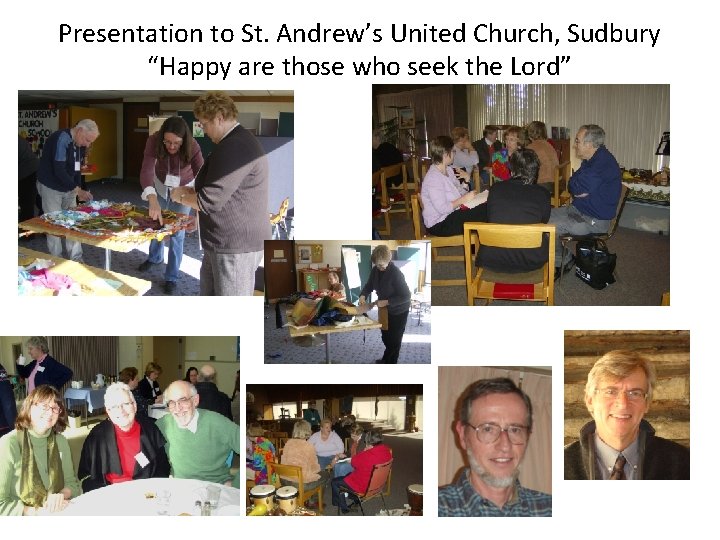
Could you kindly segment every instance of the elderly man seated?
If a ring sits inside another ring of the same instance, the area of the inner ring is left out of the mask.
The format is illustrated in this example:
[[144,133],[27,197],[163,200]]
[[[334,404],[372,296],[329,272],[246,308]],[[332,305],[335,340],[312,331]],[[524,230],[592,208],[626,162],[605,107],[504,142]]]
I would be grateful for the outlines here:
[[104,398],[105,406],[109,419],[102,421],[92,429],[83,445],[78,470],[78,475],[86,492],[115,483],[155,477],[169,477],[170,467],[164,446],[167,442],[152,420],[144,416],[136,416],[137,406],[130,387],[123,383],[114,383],[107,388]]
[[[227,463],[231,450],[240,455],[240,431],[239,426],[218,413],[198,408],[199,398],[196,388],[188,382],[180,380],[171,383],[164,393],[164,401],[170,413],[157,421],[157,425],[167,441],[166,447],[171,465],[172,475],[177,478],[189,478],[231,485],[231,474]],[[232,479],[232,485],[239,488],[239,477],[237,473]]]

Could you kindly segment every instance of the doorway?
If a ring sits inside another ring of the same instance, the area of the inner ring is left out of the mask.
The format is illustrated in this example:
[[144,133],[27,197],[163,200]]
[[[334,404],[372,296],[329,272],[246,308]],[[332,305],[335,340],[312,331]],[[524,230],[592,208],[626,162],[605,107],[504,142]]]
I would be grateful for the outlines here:
[[123,124],[124,128],[123,147],[123,179],[128,180],[139,181],[139,175],[142,163],[145,146],[149,134],[148,125],[148,116],[158,116],[160,110],[158,102],[152,103],[124,103],[123,108]]
[[294,241],[290,240],[274,240],[265,242],[265,251],[264,255],[265,269],[265,282],[266,298],[268,301],[275,300],[286,297],[293,293],[297,292],[298,288],[295,264],[295,248]]
[[153,361],[161,366],[163,371],[158,380],[161,390],[164,391],[171,382],[184,378],[185,374],[183,370],[184,346],[184,338],[172,336],[153,337]]

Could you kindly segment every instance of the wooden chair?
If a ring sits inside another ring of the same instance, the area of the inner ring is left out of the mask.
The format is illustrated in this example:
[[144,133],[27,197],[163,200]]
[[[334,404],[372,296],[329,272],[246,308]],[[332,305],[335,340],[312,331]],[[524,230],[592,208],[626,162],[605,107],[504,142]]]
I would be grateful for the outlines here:
[[[621,192],[616,209],[616,213],[614,217],[611,221],[607,232],[603,233],[586,235],[562,235],[560,238],[562,246],[562,256],[561,263],[565,260],[568,250],[568,243],[580,240],[597,240],[600,246],[607,248],[606,242],[615,234],[623,210],[629,193],[629,188],[624,184],[622,184]],[[559,280],[562,280],[565,265],[560,264],[561,268]]]
[[[342,496],[344,492],[347,492],[359,501],[359,504],[362,514],[365,515],[363,506],[363,502],[366,502],[378,496],[381,497],[386,512],[387,508],[385,501],[385,495],[389,495],[389,483],[393,460],[391,459],[384,463],[374,465],[369,479],[367,488],[362,492],[356,492],[343,486],[340,487],[340,495]],[[338,506],[338,516],[340,513],[340,507]]]
[[[271,462],[267,465],[278,474],[278,476],[297,483],[298,495],[299,504],[304,506],[311,497],[316,494],[318,495],[318,514],[323,514],[323,492],[322,494],[323,485],[321,484],[309,490],[305,489],[301,467],[293,465]],[[276,487],[281,487],[281,485],[276,485]]]
[[286,218],[289,207],[289,197],[283,200],[280,206],[277,214],[270,214],[270,221],[272,228],[272,238],[276,238],[276,234],[279,239],[279,229],[283,229],[287,236],[287,229]]
[[670,291],[663,293],[661,299],[661,306],[670,306]]
[[551,205],[556,208],[561,206],[561,194],[566,190],[570,175],[570,162],[567,161],[555,167],[554,173],[553,184],[551,192]]
[[[390,215],[404,212],[407,218],[410,218],[410,209],[409,194],[407,186],[407,169],[405,163],[402,163],[386,167],[380,169],[381,203],[383,210],[385,225],[383,230],[377,231],[382,235],[391,235],[391,230]],[[401,186],[388,188],[387,183],[387,178],[393,177],[398,175],[402,175],[402,182]],[[390,202],[391,195],[397,193],[403,193],[403,200]]]
[[[414,234],[416,240],[430,239],[431,243],[431,257],[434,262],[460,262],[464,261],[464,255],[440,255],[437,249],[448,247],[461,247],[463,244],[463,235],[458,235],[447,237],[436,237],[427,234],[422,223],[421,214],[421,208],[419,196],[414,194],[411,197],[411,204]],[[435,286],[465,286],[465,280],[461,279],[439,280],[433,278],[430,285]]]
[[[486,305],[495,299],[534,301],[554,306],[555,225],[541,224],[517,225],[482,223],[464,223],[464,243],[467,295],[468,305],[473,306],[475,298],[486,299]],[[542,246],[543,234],[548,234],[548,262],[537,271],[527,274],[522,283],[515,287],[509,286],[508,283],[517,283],[518,275],[493,272],[479,266],[473,275],[474,264],[473,249],[477,245],[514,249],[521,248],[536,248]],[[472,236],[477,234],[477,240]]]
[[418,195],[421,191],[422,181],[427,173],[428,169],[432,163],[431,158],[426,158],[415,156],[412,162],[414,181],[415,179],[416,190],[415,190]]

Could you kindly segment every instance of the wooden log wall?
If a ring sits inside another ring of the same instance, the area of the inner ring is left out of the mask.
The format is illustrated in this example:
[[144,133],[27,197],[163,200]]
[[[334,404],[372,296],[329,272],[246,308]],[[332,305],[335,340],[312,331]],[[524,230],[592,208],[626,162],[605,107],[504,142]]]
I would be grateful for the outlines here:
[[658,436],[675,441],[686,446],[690,447],[690,331],[604,331],[565,331],[564,363],[564,402],[565,406],[564,439],[566,445],[577,440],[581,427],[592,419],[584,402],[584,389],[589,371],[597,360],[606,352],[617,349],[628,349],[637,350],[650,357],[656,369],[657,381],[652,401],[645,419],[653,425]]

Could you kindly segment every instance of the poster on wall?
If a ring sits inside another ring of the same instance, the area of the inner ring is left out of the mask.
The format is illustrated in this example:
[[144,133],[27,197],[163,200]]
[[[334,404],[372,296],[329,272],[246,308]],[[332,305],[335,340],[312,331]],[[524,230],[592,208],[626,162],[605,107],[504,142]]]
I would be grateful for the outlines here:
[[31,146],[35,155],[40,156],[41,152],[46,140],[51,134],[59,129],[59,113],[57,109],[43,109],[41,110],[19,110],[19,135],[25,139]]

